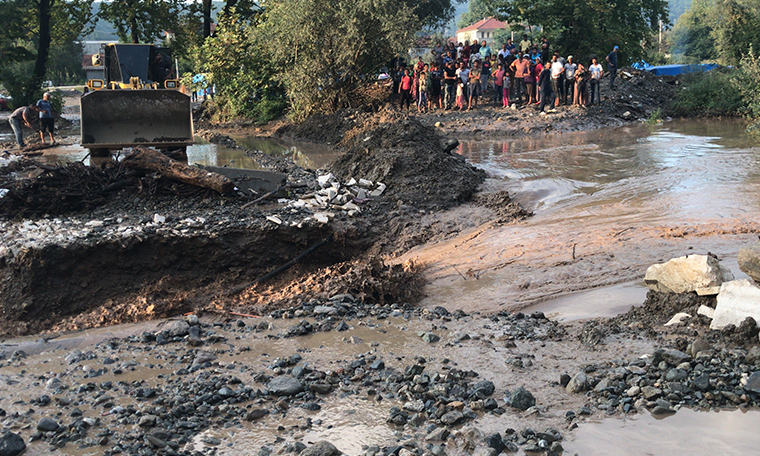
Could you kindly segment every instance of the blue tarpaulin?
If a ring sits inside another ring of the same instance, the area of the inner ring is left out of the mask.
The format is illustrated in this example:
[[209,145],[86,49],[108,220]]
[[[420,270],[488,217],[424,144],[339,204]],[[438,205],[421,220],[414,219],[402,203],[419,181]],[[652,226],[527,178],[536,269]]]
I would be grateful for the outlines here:
[[718,64],[696,64],[692,65],[680,64],[670,65],[654,66],[650,65],[643,61],[633,64],[634,69],[635,68],[643,70],[659,76],[674,76],[686,73],[705,72],[718,68]]

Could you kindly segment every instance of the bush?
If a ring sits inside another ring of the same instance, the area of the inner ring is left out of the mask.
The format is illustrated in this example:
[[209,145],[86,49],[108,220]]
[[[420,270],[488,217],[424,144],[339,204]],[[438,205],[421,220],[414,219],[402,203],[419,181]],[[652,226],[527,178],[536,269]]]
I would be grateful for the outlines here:
[[713,117],[741,115],[744,104],[742,96],[734,87],[733,80],[739,70],[731,69],[721,69],[703,73],[687,74],[683,80],[683,86],[681,90],[677,91],[675,99],[672,105],[672,109],[676,115],[689,116],[704,116]]

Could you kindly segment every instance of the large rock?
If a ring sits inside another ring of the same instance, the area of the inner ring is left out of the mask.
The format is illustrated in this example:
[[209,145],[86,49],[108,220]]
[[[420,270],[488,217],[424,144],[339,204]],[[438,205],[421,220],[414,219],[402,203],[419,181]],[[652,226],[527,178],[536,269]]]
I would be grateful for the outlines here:
[[536,404],[536,401],[531,392],[521,386],[513,391],[509,397],[509,405],[522,411],[524,411]]
[[749,276],[756,282],[760,283],[760,242],[758,242],[749,247],[745,247],[739,250],[738,255],[738,265],[741,271],[745,273]]
[[320,441],[315,443],[311,446],[307,448],[300,453],[301,456],[338,456],[342,454],[334,445],[329,442],[325,441]]
[[719,286],[724,282],[733,280],[734,276],[727,268],[723,267],[715,257],[707,255],[690,255],[682,257],[675,258],[665,263],[652,265],[647,269],[644,281],[650,289],[659,292],[686,293],[699,289]]
[[6,432],[0,436],[0,456],[17,456],[24,452],[26,448],[23,438],[16,434],[11,432]]
[[299,380],[287,375],[281,375],[273,378],[267,386],[267,388],[271,394],[278,396],[292,396],[305,390],[304,385]]
[[748,279],[727,282],[723,284],[717,298],[717,303],[713,319],[710,326],[711,329],[721,329],[730,324],[732,324],[738,327],[747,317],[753,317],[756,321],[760,321],[760,288]]
[[573,377],[572,377],[566,386],[566,390],[571,393],[581,393],[588,390],[590,388],[589,381],[587,376],[584,372],[580,372]]

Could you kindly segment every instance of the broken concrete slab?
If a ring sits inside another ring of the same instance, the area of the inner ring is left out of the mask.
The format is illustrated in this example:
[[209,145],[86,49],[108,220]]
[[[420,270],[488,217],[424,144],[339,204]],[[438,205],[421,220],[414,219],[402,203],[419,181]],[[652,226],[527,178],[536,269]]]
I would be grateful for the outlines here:
[[701,305],[698,309],[697,312],[698,315],[702,315],[706,317],[711,319],[714,318],[715,309],[705,305]]
[[712,322],[710,326],[711,329],[721,329],[730,324],[738,326],[748,317],[753,317],[756,321],[760,321],[760,288],[751,281],[747,279],[725,282],[723,284],[717,298],[717,303]]
[[681,312],[679,312],[674,315],[664,326],[669,327],[667,326],[672,326],[677,325],[690,318],[691,318],[691,315],[687,313]]
[[681,293],[692,292],[699,288],[703,288],[719,286],[724,282],[735,279],[731,271],[721,265],[715,257],[708,255],[689,255],[683,257],[675,258],[665,263],[652,265],[647,269],[644,281],[650,289],[660,292]]
[[745,273],[752,278],[755,282],[760,283],[760,241],[750,246],[740,249],[738,255],[738,265],[741,271]]
[[720,286],[715,286],[713,287],[708,287],[698,288],[695,290],[698,296],[713,296],[718,294],[720,290]]

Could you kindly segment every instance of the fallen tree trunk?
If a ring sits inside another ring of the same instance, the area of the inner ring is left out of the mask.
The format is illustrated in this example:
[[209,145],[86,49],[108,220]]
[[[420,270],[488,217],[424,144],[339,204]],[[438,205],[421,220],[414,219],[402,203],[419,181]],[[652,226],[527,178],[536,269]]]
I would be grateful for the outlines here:
[[221,193],[231,192],[234,188],[234,183],[225,176],[180,162],[167,157],[160,152],[143,146],[136,146],[122,161],[123,165],[133,169],[158,172],[169,179],[184,183],[214,190]]

